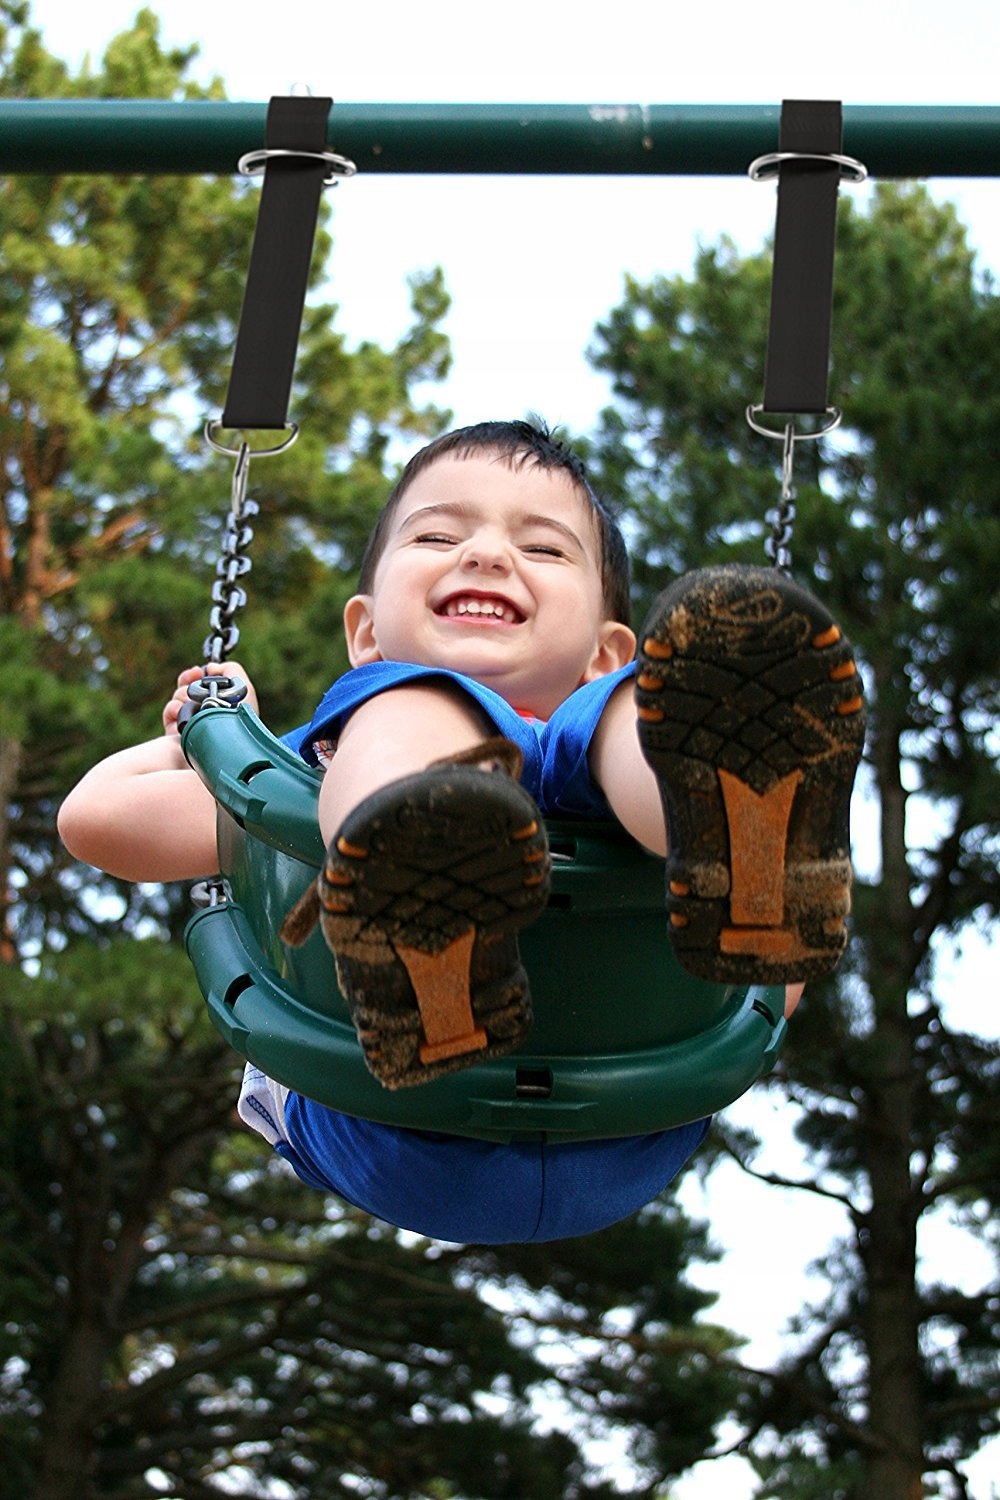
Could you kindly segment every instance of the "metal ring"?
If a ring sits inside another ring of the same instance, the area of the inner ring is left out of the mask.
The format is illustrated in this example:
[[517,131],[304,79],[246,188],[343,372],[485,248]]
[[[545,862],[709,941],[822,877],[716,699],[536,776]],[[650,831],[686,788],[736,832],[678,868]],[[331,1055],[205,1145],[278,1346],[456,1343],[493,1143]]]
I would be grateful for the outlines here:
[[[756,415],[764,410],[763,405],[748,405],[745,415],[748,425],[757,433],[771,439],[788,442],[787,434],[790,430],[794,431],[794,424],[786,423],[779,431],[764,426],[755,420]],[[842,420],[842,413],[837,407],[827,407],[825,414],[830,419],[825,426],[811,432],[794,432],[794,442],[817,440],[829,434],[839,426]]]
[[265,171],[268,160],[275,158],[299,158],[322,161],[328,164],[330,169],[329,174],[324,180],[323,186],[333,186],[340,177],[352,177],[358,169],[353,161],[336,153],[327,151],[321,152],[278,148],[256,150],[245,154],[238,160],[238,170],[245,176],[259,175]]
[[204,432],[205,440],[212,449],[221,454],[239,459],[245,450],[250,457],[256,458],[276,455],[286,450],[296,441],[299,431],[299,425],[293,422],[284,424],[284,430],[289,434],[281,443],[268,447],[250,450],[245,442],[238,448],[229,447],[217,441],[214,435],[219,430],[244,430],[242,429],[225,429],[220,421],[213,419],[206,421]]
[[220,878],[199,882],[191,887],[189,897],[193,905],[201,909],[214,909],[227,903],[228,899],[224,882]]
[[865,165],[854,158],[836,153],[820,153],[789,151],[779,151],[756,158],[748,167],[748,175],[753,182],[768,180],[779,174],[782,163],[790,161],[808,161],[839,165],[840,177],[858,185],[867,179],[868,171]]

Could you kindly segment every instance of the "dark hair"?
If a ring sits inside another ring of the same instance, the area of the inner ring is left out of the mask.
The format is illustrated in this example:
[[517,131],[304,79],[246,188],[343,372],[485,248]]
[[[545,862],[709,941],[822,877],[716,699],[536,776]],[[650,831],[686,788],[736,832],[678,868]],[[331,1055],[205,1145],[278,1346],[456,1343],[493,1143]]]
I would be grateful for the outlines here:
[[388,498],[369,537],[362,560],[358,588],[361,593],[372,593],[375,572],[385,547],[392,520],[399,503],[417,476],[439,459],[446,456],[465,458],[480,452],[492,453],[515,469],[529,464],[547,470],[557,470],[567,474],[592,511],[600,540],[601,576],[607,618],[629,624],[631,609],[628,553],[618,523],[591,487],[582,459],[542,424],[526,421],[488,421],[452,430],[431,441],[410,459]]

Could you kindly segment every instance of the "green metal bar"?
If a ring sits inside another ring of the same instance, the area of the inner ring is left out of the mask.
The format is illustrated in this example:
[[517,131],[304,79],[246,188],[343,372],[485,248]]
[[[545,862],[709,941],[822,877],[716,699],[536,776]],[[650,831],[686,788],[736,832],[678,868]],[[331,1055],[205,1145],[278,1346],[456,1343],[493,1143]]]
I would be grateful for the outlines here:
[[[753,158],[776,149],[781,106],[347,104],[333,106],[328,133],[330,147],[354,160],[362,171],[383,173],[740,175]],[[243,153],[263,147],[267,104],[213,101],[1,100],[0,105],[0,173],[230,173]],[[875,177],[990,177],[1000,175],[1000,107],[848,106],[844,108],[845,151],[865,163]]]

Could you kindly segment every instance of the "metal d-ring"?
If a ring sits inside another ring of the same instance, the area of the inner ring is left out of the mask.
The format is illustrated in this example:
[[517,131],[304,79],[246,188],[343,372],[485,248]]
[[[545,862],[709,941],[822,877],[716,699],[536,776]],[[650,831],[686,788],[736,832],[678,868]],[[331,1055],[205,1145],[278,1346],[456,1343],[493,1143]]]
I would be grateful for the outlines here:
[[755,420],[756,415],[765,409],[762,404],[748,405],[745,415],[748,425],[757,433],[773,440],[787,441],[787,432],[792,429],[795,442],[818,440],[838,428],[842,420],[842,414],[837,407],[826,407],[825,415],[830,419],[823,427],[811,432],[794,432],[793,424],[787,424],[779,430],[764,426]]
[[230,447],[217,441],[214,434],[221,430],[235,430],[223,428],[223,424],[219,420],[211,419],[205,422],[204,436],[207,443],[214,451],[239,460],[244,454],[254,458],[273,456],[285,451],[296,441],[299,431],[298,424],[291,422],[284,424],[284,429],[288,436],[278,444],[257,449],[251,449],[243,442],[238,448]]
[[352,177],[357,171],[355,163],[349,159],[334,152],[322,151],[297,150],[284,148],[268,148],[256,150],[245,154],[238,160],[238,170],[245,176],[258,175],[265,170],[268,160],[275,158],[300,158],[323,161],[330,168],[328,176],[324,180],[324,186],[334,185],[340,177]]
[[840,169],[840,178],[856,184],[863,183],[869,175],[865,165],[854,158],[837,153],[820,153],[793,151],[779,151],[756,158],[748,167],[748,175],[753,182],[769,180],[778,174],[783,163],[791,161],[809,161],[837,165]]

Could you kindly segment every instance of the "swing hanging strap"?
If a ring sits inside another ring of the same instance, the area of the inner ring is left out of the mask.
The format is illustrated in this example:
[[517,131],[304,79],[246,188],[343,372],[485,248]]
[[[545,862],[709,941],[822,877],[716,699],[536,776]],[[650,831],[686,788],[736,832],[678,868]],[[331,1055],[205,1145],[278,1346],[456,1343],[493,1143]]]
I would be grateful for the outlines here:
[[820,414],[826,412],[831,338],[836,213],[843,137],[842,107],[838,101],[783,101],[779,137],[779,179],[773,261],[771,303],[763,404],[765,411]]
[[[793,479],[795,441],[819,439],[839,426],[840,412],[827,404],[832,322],[837,195],[841,176],[862,183],[868,174],[864,165],[842,154],[843,117],[839,101],[786,101],[782,105],[778,152],[755,160],[748,171],[754,181],[778,175],[777,214],[773,255],[770,317],[763,403],[747,407],[746,419],[753,430],[769,438],[784,438],[780,505],[766,515],[773,529],[764,547],[772,564],[787,573],[791,565],[790,545],[795,514]],[[789,414],[783,434],[759,423],[760,412]],[[792,418],[799,413],[823,417],[823,423],[813,431],[797,432]]]
[[331,97],[272,97],[267,111],[266,138],[264,180],[227,397],[220,424],[224,428],[276,429],[285,428],[322,188],[332,159],[325,146]]

